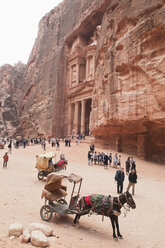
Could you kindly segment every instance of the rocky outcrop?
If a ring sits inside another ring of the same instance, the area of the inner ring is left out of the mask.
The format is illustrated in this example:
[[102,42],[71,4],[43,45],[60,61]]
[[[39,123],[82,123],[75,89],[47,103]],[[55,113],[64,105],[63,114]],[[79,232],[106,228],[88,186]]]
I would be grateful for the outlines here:
[[10,65],[5,65],[1,67],[0,68],[0,136],[2,137],[7,135],[12,137],[16,132],[19,125],[18,121],[17,110],[17,95],[19,91],[18,85],[20,82],[25,68],[25,64],[19,63],[14,66],[14,67]]
[[92,111],[90,124],[94,135],[97,141],[110,144],[118,150],[135,154],[146,159],[165,162],[165,154],[164,156],[165,145],[163,141],[165,138],[165,76],[164,68],[165,62],[165,18],[165,2],[160,0],[156,1],[154,0],[149,2],[144,0],[136,1],[112,1],[105,14],[103,20],[97,47],[97,56],[95,85],[93,93]]
[[60,137],[66,135],[67,126],[66,113],[65,107],[67,103],[66,94],[66,60],[67,50],[66,41],[68,45],[75,35],[76,37],[78,29],[82,36],[94,31],[96,24],[101,21],[104,12],[110,0],[87,0],[81,1],[77,0],[73,1],[65,0],[41,19],[39,26],[38,36],[32,50],[23,79],[21,84],[25,92],[21,92],[19,96],[20,101],[19,108],[19,113],[20,117],[19,121],[21,126],[25,131],[25,135],[29,136],[38,135],[44,135],[48,136],[53,134]]

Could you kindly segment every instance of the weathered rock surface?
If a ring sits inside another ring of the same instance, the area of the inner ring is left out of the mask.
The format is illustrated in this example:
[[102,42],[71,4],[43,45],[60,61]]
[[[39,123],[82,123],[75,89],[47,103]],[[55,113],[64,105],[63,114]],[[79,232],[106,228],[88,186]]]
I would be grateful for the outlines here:
[[[40,20],[38,36],[32,50],[25,72],[22,82],[23,92],[20,92],[18,106],[19,104],[20,125],[25,131],[25,135],[51,135],[52,133],[60,137],[66,135],[67,125],[65,103],[67,106],[66,91],[66,50],[67,48],[65,43],[67,38],[76,35],[80,31],[81,35],[85,35],[89,32],[93,32],[98,22],[100,22],[104,12],[110,0],[89,0],[81,1],[77,0],[73,1],[65,0]],[[89,18],[88,22],[85,20]]]
[[21,243],[28,243],[30,240],[30,234],[28,230],[25,230],[21,236]]
[[21,224],[17,223],[14,223],[10,225],[9,228],[9,238],[10,236],[19,237],[23,232],[23,226]]
[[165,154],[164,156],[165,145],[163,141],[165,138],[165,80],[164,66],[165,54],[165,17],[165,2],[160,0],[156,1],[154,0],[149,2],[144,0],[136,1],[112,1],[105,14],[103,20],[97,47],[97,57],[96,72],[94,92],[92,99],[91,128],[95,137],[103,143],[109,143],[120,151],[128,152],[150,160],[165,161]]
[[28,225],[27,230],[31,235],[32,231],[37,230],[42,232],[48,237],[52,235],[53,233],[53,229],[49,226],[44,224],[36,223],[32,223]]
[[31,237],[31,242],[34,246],[39,247],[45,247],[49,246],[48,238],[40,231],[38,230],[34,230],[33,232],[32,230]]
[[20,82],[25,68],[25,64],[19,63],[14,66],[6,65],[0,67],[0,136],[13,136],[19,126],[17,112],[17,104],[18,98],[17,100],[18,95]]

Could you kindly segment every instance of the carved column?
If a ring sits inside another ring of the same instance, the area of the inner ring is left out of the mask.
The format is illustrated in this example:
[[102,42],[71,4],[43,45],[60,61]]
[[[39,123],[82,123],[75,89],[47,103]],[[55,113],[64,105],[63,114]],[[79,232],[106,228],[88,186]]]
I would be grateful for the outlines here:
[[86,61],[86,81],[88,78],[88,67],[89,61],[87,56]]
[[71,89],[72,85],[72,68],[73,67],[69,66],[69,86]]
[[68,110],[68,134],[70,137],[72,130],[71,122],[72,116],[72,107],[71,103],[69,103]]
[[78,112],[79,102],[75,102],[75,113],[74,124],[75,134],[78,134]]
[[77,68],[76,73],[77,71],[76,78],[76,85],[79,85],[79,63],[78,61],[76,66]]
[[85,106],[86,100],[82,100],[81,103],[81,134],[85,134]]

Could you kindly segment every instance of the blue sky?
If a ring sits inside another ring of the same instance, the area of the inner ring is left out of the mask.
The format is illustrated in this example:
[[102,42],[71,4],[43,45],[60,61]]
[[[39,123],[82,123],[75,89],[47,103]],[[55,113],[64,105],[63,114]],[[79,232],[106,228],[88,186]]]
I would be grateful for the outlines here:
[[2,0],[0,4],[0,65],[1,66],[4,64],[9,64],[13,65],[19,61],[21,61],[26,64],[29,56],[38,33],[38,24],[42,17],[62,1],[63,0]]

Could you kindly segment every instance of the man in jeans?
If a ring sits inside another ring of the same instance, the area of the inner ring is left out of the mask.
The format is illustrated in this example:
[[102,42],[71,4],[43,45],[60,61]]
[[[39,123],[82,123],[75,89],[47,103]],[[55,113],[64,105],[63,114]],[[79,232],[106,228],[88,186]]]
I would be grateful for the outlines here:
[[117,193],[120,194],[121,193],[122,195],[123,187],[123,183],[125,178],[124,169],[122,168],[118,169],[116,172],[115,179],[117,182]]
[[129,174],[128,178],[129,182],[127,189],[128,192],[131,186],[132,186],[132,195],[134,195],[135,187],[136,182],[137,184],[137,175],[134,169],[129,173]]

